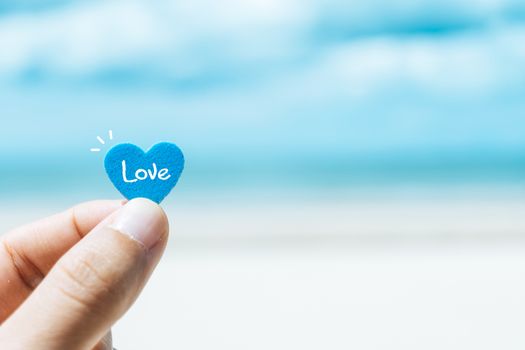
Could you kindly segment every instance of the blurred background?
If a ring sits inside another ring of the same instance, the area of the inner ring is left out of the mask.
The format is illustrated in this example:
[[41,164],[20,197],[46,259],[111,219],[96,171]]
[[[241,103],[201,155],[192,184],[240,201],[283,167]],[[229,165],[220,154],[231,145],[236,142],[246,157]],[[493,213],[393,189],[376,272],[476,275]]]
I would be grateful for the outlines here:
[[[120,198],[103,171],[103,156],[112,144],[130,141],[146,149],[160,140],[176,142],[186,154],[186,169],[177,187],[163,204],[171,219],[172,235],[167,254],[137,304],[114,328],[115,346],[121,349],[524,349],[525,340],[525,2],[518,0],[390,0],[359,1],[281,0],[163,1],[3,0],[0,7],[0,232],[88,199]],[[110,143],[106,133],[112,129],[115,139]],[[93,154],[89,149],[101,146],[102,152]],[[102,147],[95,136],[108,140]]]

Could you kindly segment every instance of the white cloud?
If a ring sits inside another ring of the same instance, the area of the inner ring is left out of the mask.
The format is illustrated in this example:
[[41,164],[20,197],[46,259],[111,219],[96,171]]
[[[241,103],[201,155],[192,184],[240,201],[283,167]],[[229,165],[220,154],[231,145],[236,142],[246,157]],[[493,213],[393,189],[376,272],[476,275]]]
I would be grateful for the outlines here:
[[307,15],[295,1],[259,0],[246,1],[230,0],[218,2],[207,0],[182,3],[178,2],[135,1],[112,1],[78,4],[48,12],[8,16],[0,20],[0,70],[3,74],[14,75],[29,67],[35,66],[63,75],[81,75],[116,65],[140,64],[146,62],[153,64],[163,64],[169,68],[178,65],[190,70],[196,65],[213,66],[218,61],[230,60],[233,64],[253,59],[254,55],[267,53],[271,56],[280,55],[278,51],[269,49],[269,45],[292,48],[291,38],[305,22]]
[[42,66],[52,71],[76,73],[90,71],[114,62],[125,62],[131,57],[142,52],[149,52],[159,46],[159,42],[162,38],[162,33],[149,9],[139,2],[111,2],[69,7],[45,15],[35,14],[15,16],[0,22],[0,44],[4,53],[0,58],[0,68],[5,73],[14,73],[32,65]]
[[287,77],[280,77],[278,86],[285,90],[290,90],[292,86],[301,86],[307,94],[323,98],[330,98],[336,96],[346,96],[358,99],[370,97],[374,98],[386,91],[399,90],[421,89],[435,95],[460,96],[481,96],[525,84],[525,26],[506,26],[489,30],[468,32],[439,38],[419,37],[400,38],[384,36],[360,39],[334,45],[318,56],[318,60],[298,71],[294,71]]

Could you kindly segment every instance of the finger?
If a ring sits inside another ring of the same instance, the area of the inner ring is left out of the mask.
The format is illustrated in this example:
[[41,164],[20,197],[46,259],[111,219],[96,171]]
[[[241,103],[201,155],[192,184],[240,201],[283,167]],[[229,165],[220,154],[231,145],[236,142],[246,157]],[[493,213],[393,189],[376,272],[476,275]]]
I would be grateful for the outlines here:
[[107,216],[122,206],[124,201],[99,200],[80,204],[66,211],[14,230],[1,237],[0,242],[0,323],[8,317],[27,297],[43,278],[60,257]]
[[[168,232],[168,224],[166,216],[158,205],[146,199],[133,199],[121,209],[107,218],[61,258],[38,287],[11,317],[0,327],[0,348],[29,349],[92,349],[112,325],[128,309],[140,292],[165,248]],[[16,334],[16,341],[9,337]]]
[[92,350],[113,350],[112,341],[112,335],[110,330],[102,339]]

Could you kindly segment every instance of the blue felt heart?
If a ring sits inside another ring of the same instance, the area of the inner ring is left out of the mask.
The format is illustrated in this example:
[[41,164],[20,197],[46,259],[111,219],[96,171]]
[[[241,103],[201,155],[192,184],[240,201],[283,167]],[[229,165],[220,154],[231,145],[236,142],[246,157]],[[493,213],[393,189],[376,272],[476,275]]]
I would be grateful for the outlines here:
[[184,157],[181,151],[175,144],[167,142],[162,142],[154,145],[146,153],[140,148],[135,145],[128,143],[119,144],[110,149],[106,155],[104,163],[106,171],[111,181],[120,193],[121,193],[128,199],[143,197],[159,203],[165,198],[176,184],[181,174],[184,167]]

